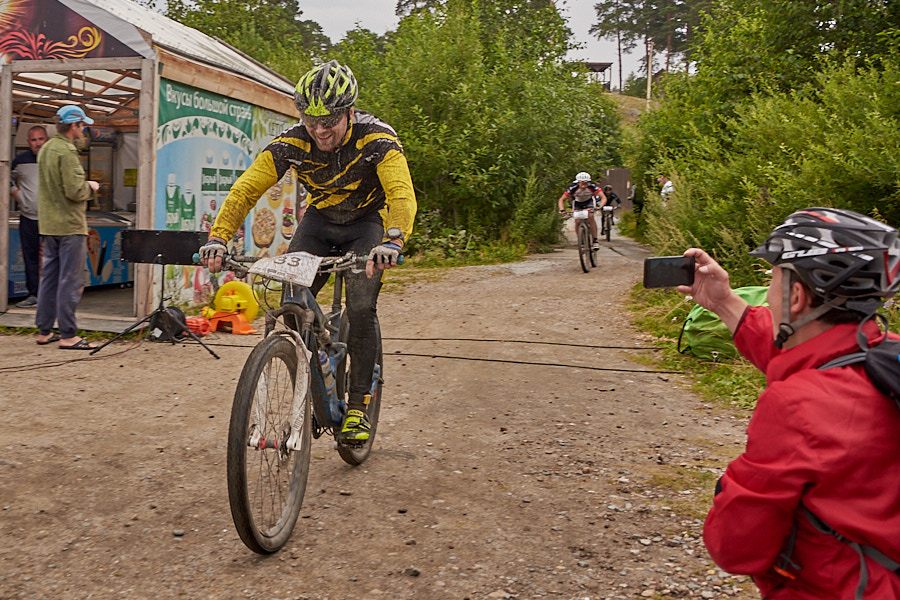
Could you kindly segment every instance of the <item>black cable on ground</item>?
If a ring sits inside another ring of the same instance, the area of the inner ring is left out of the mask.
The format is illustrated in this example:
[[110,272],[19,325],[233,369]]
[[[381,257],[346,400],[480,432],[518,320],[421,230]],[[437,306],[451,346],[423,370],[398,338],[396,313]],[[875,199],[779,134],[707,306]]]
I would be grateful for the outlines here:
[[[387,341],[410,341],[414,342],[423,341],[447,341],[470,342],[506,343],[529,344],[534,344],[573,347],[593,349],[636,350],[647,350],[658,351],[664,349],[660,347],[605,346],[601,345],[577,344],[573,343],[540,341],[536,340],[513,340],[481,338],[482,339],[470,338],[416,338],[394,337],[383,337],[382,340]],[[251,345],[235,344],[227,344],[221,343],[217,344],[204,341],[208,345],[223,347],[239,347],[252,348],[255,344]]]
[[550,366],[602,371],[655,374],[684,374],[684,371],[671,371],[630,369],[599,367],[578,365],[541,362],[521,361],[502,359],[478,358],[429,354],[397,353],[384,354],[390,357],[418,357],[442,359],[465,360],[483,362],[492,362],[513,364],[535,366]]
[[[553,363],[470,357],[446,355],[393,352],[385,355],[395,357],[418,357],[453,360],[465,360],[481,362],[493,362],[534,366],[551,366],[601,371],[658,374],[683,374],[683,371],[640,370]],[[639,350],[662,350],[657,347],[604,346],[533,340],[518,340],[462,338],[419,338],[385,337],[384,341],[445,341],[534,344],[600,349]],[[8,367],[0,367],[0,373],[24,371],[56,367],[75,362],[109,359],[125,353],[140,345],[143,340],[139,337],[137,342],[125,350],[107,355]],[[250,345],[238,344],[212,343],[204,341],[206,346],[248,348],[253,348],[257,343]],[[201,345],[189,337],[176,343]]]
[[557,342],[551,342],[535,340],[512,340],[481,338],[414,338],[392,337],[383,337],[382,340],[411,341],[449,341],[472,342],[494,342],[505,343],[536,344],[587,348],[604,349],[645,350],[663,350],[659,347],[640,347],[618,346],[606,346]]

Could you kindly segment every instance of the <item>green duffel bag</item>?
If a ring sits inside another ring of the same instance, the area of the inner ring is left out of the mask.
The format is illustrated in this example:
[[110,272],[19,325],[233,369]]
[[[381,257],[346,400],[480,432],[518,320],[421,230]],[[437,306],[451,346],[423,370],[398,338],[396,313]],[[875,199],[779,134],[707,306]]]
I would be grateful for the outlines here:
[[[734,358],[739,354],[733,342],[733,336],[726,326],[715,314],[699,305],[695,305],[691,310],[686,318],[679,336],[677,349],[681,353],[689,352],[699,358],[709,360],[720,360],[724,358]],[[768,286],[748,286],[733,290],[752,306],[760,306],[767,305],[766,298]]]

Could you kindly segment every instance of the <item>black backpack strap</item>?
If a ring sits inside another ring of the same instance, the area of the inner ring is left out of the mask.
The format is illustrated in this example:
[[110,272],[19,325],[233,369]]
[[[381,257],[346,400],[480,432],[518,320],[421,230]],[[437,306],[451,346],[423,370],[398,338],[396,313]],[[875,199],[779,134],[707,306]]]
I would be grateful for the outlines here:
[[857,330],[857,342],[860,349],[859,351],[838,357],[817,368],[821,370],[836,367],[840,367],[861,362],[865,362],[867,353],[869,349],[866,336],[864,332],[864,326],[869,320],[874,319],[880,322],[885,329],[883,338],[878,343],[888,340],[888,322],[885,316],[876,312],[863,319],[859,324]]
[[866,358],[866,351],[859,351],[838,357],[817,368],[821,370],[828,369],[834,367],[841,367],[860,362],[864,362]]
[[860,557],[860,580],[855,595],[855,600],[863,600],[863,595],[868,582],[868,572],[865,557],[867,556],[894,573],[900,576],[900,564],[875,548],[847,539],[804,506],[802,506],[804,513],[810,523],[820,532],[832,536],[839,541],[847,544],[853,548]]
[[681,330],[678,337],[677,344],[676,348],[678,352],[682,354],[688,351],[689,346],[681,347],[682,340],[685,328],[693,319],[686,319],[682,326]]
[[796,520],[794,520],[790,534],[778,556],[778,561],[773,565],[773,569],[779,574],[788,579],[795,580],[796,576],[788,570],[793,569],[797,571],[802,570],[802,566],[797,563],[793,560],[793,554],[798,526]]

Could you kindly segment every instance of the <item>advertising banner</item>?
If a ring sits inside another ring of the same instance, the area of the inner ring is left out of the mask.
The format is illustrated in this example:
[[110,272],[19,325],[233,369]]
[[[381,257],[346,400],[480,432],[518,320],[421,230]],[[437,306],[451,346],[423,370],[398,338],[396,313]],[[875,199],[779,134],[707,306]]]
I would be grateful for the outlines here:
[[[159,117],[157,135],[157,177],[154,228],[184,231],[210,231],[216,216],[232,185],[269,141],[292,123],[289,117],[236,100],[163,78],[160,83]],[[285,178],[266,193],[236,233],[232,245],[239,252],[263,256],[285,252],[296,221],[296,211],[293,198],[297,195],[293,170]],[[167,283],[175,288],[166,292],[181,296],[182,301],[206,303],[213,291],[205,269],[184,265],[167,268]]]
[[157,136],[157,189],[155,229],[209,231],[222,199],[221,191],[227,192],[233,182],[236,166],[249,164],[252,147],[251,143],[253,110],[251,105],[179,83],[163,79],[160,84],[159,122]]
[[16,60],[77,59],[86,58],[138,56],[137,52],[81,15],[56,0],[10,0],[0,2],[0,64]]

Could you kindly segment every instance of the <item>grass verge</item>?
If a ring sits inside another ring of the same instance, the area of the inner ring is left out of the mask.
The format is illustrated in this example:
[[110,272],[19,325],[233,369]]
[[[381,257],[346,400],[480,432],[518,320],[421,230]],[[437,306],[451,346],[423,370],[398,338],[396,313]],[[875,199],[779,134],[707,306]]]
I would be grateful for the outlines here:
[[705,399],[721,407],[748,410],[754,407],[757,398],[765,386],[765,375],[748,361],[740,357],[712,362],[700,359],[688,354],[679,353],[677,347],[678,338],[687,315],[694,304],[690,299],[672,290],[645,289],[639,283],[632,290],[628,307],[636,327],[654,336],[663,350],[652,357],[644,357],[640,360],[666,369],[683,371],[691,378],[693,391]]

